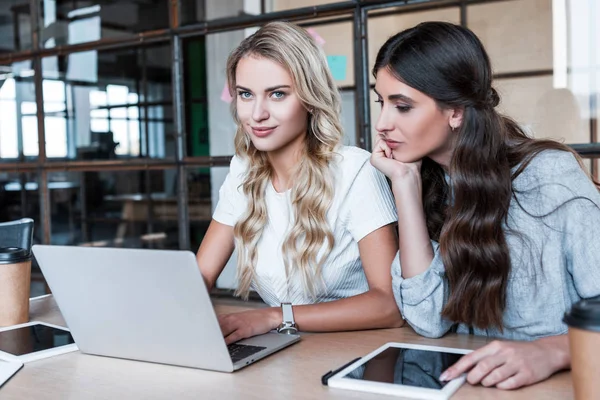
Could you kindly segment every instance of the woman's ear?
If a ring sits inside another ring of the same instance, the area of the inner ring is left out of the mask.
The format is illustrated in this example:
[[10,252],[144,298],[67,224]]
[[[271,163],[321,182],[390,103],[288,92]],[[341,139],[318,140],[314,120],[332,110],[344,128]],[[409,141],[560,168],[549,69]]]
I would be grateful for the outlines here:
[[463,122],[464,110],[464,108],[454,108],[448,110],[450,115],[449,116],[449,125],[452,131],[455,131],[460,128]]

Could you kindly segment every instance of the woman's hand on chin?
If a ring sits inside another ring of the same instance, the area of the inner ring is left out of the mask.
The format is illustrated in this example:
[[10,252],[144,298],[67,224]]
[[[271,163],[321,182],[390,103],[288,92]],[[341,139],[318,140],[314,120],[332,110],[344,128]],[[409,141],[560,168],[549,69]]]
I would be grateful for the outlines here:
[[405,163],[394,159],[393,152],[391,148],[386,143],[381,135],[378,135],[378,139],[374,147],[371,157],[371,164],[389,178],[392,182],[392,183],[408,181],[413,183],[420,182],[420,178],[421,160],[409,163]]

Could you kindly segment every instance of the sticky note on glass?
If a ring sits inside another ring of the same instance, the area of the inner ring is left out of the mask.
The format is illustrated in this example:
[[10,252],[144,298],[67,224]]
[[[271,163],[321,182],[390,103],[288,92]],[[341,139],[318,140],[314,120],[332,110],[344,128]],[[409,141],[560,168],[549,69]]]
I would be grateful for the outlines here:
[[338,81],[342,81],[346,79],[347,57],[343,55],[327,55],[327,61],[334,80]]
[[230,103],[231,103],[232,99],[231,94],[230,96],[229,88],[227,82],[225,82],[220,98],[223,102]]
[[316,41],[319,46],[323,46],[326,42],[318,33],[314,28],[308,28],[307,31],[314,39]]

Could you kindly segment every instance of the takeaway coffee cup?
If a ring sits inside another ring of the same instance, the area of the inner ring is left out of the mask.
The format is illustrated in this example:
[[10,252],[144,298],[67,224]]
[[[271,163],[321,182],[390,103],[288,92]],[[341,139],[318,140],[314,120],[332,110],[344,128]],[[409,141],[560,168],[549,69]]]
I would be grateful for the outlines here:
[[583,300],[573,305],[569,313],[565,314],[564,321],[569,327],[568,337],[570,346],[572,376],[576,400],[591,399],[600,399],[600,296],[594,298]]
[[0,327],[13,325],[28,322],[29,318],[29,303],[31,272],[31,252],[25,249],[13,247],[0,247]]

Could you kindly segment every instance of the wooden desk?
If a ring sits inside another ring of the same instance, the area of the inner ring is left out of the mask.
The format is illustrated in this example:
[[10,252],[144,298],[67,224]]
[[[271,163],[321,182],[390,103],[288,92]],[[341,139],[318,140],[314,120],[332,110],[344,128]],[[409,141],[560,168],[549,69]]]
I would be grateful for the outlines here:
[[[0,398],[5,400],[40,399],[50,400],[57,399],[234,399],[264,400],[269,399],[393,399],[398,398],[329,388],[321,385],[320,378],[322,374],[356,357],[364,355],[388,341],[397,341],[469,348],[477,348],[485,343],[485,339],[459,335],[451,335],[442,339],[434,340],[419,337],[409,328],[357,332],[316,334],[304,334],[300,342],[237,372],[231,374],[87,355],[76,352],[26,364],[0,391]],[[538,400],[573,399],[570,372],[564,372],[534,386],[516,391],[503,391],[465,385],[451,399]],[[65,324],[52,297],[31,300],[31,318],[57,324]],[[217,312],[231,312],[248,308],[229,301],[217,301]]]

